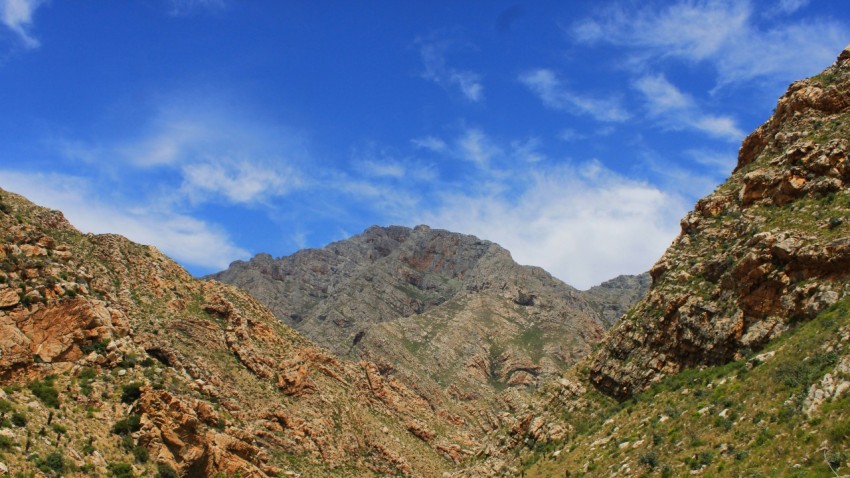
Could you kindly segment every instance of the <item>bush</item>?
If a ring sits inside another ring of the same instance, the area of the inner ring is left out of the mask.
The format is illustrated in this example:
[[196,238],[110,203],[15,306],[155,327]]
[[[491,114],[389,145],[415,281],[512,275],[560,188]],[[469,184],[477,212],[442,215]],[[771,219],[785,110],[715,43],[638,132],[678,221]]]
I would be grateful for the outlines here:
[[44,381],[36,381],[31,383],[28,387],[36,397],[46,406],[54,408],[59,408],[60,403],[58,397],[59,393],[54,384],[55,377],[49,377],[44,378]]
[[656,453],[651,451],[640,455],[639,460],[640,463],[647,466],[651,469],[654,469],[658,464],[658,459]]
[[126,463],[110,463],[108,466],[111,476],[115,478],[132,478],[134,477],[131,465]]
[[158,474],[157,472],[156,478],[179,478],[178,474],[172,467],[167,464],[163,463],[159,463],[157,466]]
[[11,402],[7,400],[3,399],[0,399],[0,418],[2,418],[7,413],[13,410],[14,410],[14,408]]
[[119,435],[127,435],[134,432],[138,431],[141,427],[140,420],[141,417],[138,415],[131,415],[126,418],[122,419],[115,423],[112,429],[112,432]]
[[14,412],[11,416],[11,423],[18,427],[22,427],[26,426],[28,421],[26,417],[23,413],[19,412]]
[[136,446],[132,451],[132,453],[138,463],[146,463],[149,458],[149,452],[145,447],[141,446]]
[[140,398],[141,394],[141,388],[144,384],[140,382],[133,382],[129,384],[124,386],[123,385],[121,400],[123,403],[130,404],[134,402]]
[[4,435],[0,435],[0,450],[7,450],[11,448],[15,445],[14,441],[9,437]]
[[830,440],[834,443],[838,444],[845,443],[850,441],[850,420],[844,420],[832,426],[828,431],[828,436]]
[[60,474],[65,470],[65,464],[63,455],[59,451],[55,451],[48,454],[40,463],[38,467],[44,471],[52,470]]

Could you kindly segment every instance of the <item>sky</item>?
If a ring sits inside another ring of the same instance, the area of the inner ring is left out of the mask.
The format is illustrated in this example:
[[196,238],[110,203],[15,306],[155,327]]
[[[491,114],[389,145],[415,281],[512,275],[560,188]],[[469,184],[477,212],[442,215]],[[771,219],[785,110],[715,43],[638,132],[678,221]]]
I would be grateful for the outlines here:
[[63,213],[83,232],[116,233],[160,249],[198,276],[214,272],[261,252],[282,256],[358,234],[372,225],[426,225],[477,236],[505,246],[519,263],[539,266],[582,290],[617,275],[646,272],[679,233],[679,219],[732,172],[742,138],[770,116],[777,99],[791,82],[819,73],[850,43],[850,10],[840,1],[473,1],[325,1],[145,0],[121,2],[70,2],[58,0],[0,0],[0,186]]

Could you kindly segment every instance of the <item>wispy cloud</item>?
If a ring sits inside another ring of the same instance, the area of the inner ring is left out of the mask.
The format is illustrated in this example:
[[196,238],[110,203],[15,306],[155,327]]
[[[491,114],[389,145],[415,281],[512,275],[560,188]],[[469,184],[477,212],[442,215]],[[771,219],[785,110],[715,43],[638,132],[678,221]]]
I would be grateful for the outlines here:
[[663,74],[641,76],[633,85],[643,96],[649,116],[660,122],[664,127],[672,130],[691,129],[703,132],[711,136],[737,142],[743,138],[744,134],[737,126],[735,121],[731,117],[713,115],[704,113],[693,98],[670,83]]
[[481,75],[471,70],[455,68],[447,65],[446,54],[452,42],[433,36],[429,39],[417,39],[420,56],[424,69],[421,74],[422,78],[445,87],[454,87],[469,101],[476,102],[484,101],[484,88]]
[[457,139],[456,146],[457,155],[461,159],[471,162],[484,169],[488,167],[492,159],[501,153],[500,148],[493,144],[489,137],[482,131],[476,128],[469,128]]
[[418,148],[426,149],[436,153],[444,152],[447,148],[447,144],[442,139],[432,136],[427,136],[419,138],[415,138],[411,140],[412,144]]
[[[355,148],[352,154],[352,173],[359,177],[377,180],[432,181],[435,177],[435,171],[431,165],[415,157],[408,156],[393,148],[370,142],[366,146]],[[426,142],[440,144],[440,140],[435,137]]]
[[588,115],[599,121],[612,122],[623,122],[631,117],[620,103],[619,98],[613,97],[594,97],[575,93],[564,87],[553,71],[546,69],[538,69],[522,74],[518,80],[539,97],[545,106],[552,109],[570,112],[574,114],[583,114]]
[[3,187],[20,194],[40,205],[61,210],[73,225],[84,232],[105,233],[117,233],[139,243],[155,245],[168,255],[183,263],[201,267],[211,271],[223,269],[233,260],[248,257],[247,251],[233,244],[224,231],[212,224],[184,214],[160,210],[147,203],[124,203],[121,199],[105,195],[87,178],[68,175],[10,171],[0,171]]
[[225,0],[169,0],[170,6],[170,14],[177,16],[186,15],[200,11],[218,11],[223,10],[226,6]]
[[281,127],[269,125],[210,104],[189,106],[182,102],[178,105],[165,105],[134,138],[118,139],[109,144],[87,144],[81,141],[60,141],[58,149],[68,157],[100,165],[105,169],[111,164],[113,168],[135,169],[147,175],[162,171],[179,180],[180,184],[173,189],[176,194],[194,204],[212,201],[240,204],[258,203],[290,192],[303,186],[305,180],[298,167],[305,154],[297,136]]
[[780,0],[776,8],[779,13],[784,14],[790,14],[795,12],[807,6],[810,2],[810,0]]
[[33,16],[38,8],[45,3],[45,0],[0,0],[0,15],[3,25],[13,31],[20,39],[26,48],[36,48],[41,44],[30,32],[33,22]]
[[537,163],[546,159],[545,155],[540,150],[542,143],[540,139],[536,137],[532,137],[524,140],[514,140],[510,142],[511,152],[511,157],[518,161],[528,163]]
[[733,151],[724,152],[704,149],[692,149],[685,151],[687,156],[695,162],[711,170],[721,177],[727,177],[733,170],[737,162],[737,154]]
[[[647,67],[647,60],[677,59],[692,62],[708,62],[717,70],[719,86],[742,82],[756,78],[774,77],[773,80],[783,82],[813,74],[820,70],[834,59],[835,52],[844,46],[850,38],[850,29],[842,23],[829,19],[815,19],[805,22],[781,22],[764,26],[760,25],[751,3],[747,1],[696,1],[661,2],[636,8],[631,2],[604,6],[595,17],[583,20],[573,25],[570,31],[576,40],[586,43],[607,43],[621,47],[632,55],[632,65],[639,68]],[[806,2],[787,0],[778,5],[788,13],[804,7]]]

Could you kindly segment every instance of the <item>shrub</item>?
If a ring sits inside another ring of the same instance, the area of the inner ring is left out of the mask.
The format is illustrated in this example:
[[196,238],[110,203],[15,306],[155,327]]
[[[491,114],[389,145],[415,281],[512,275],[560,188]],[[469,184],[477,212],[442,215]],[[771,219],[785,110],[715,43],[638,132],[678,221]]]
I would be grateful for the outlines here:
[[178,474],[172,467],[167,464],[163,463],[158,463],[157,468],[158,472],[157,473],[156,478],[179,478]]
[[6,413],[7,413],[13,410],[14,408],[11,402],[7,400],[3,399],[0,399],[0,418],[4,417]]
[[109,339],[105,339],[98,341],[94,341],[80,348],[84,353],[88,354],[92,352],[102,355],[106,352],[107,347],[109,343]]
[[13,447],[15,443],[14,442],[10,437],[4,435],[0,435],[0,450],[5,450],[9,449]]
[[834,443],[839,444],[844,443],[850,441],[850,419],[839,422],[831,427],[828,431],[828,436],[830,440]]
[[651,469],[654,469],[658,464],[658,459],[656,453],[651,451],[640,455],[639,460],[640,463],[647,466]]
[[149,452],[145,447],[141,446],[136,446],[132,451],[132,453],[138,463],[146,463],[149,458]]
[[126,463],[110,463],[108,466],[111,476],[115,478],[132,478],[134,477],[131,465]]
[[131,415],[126,418],[122,419],[115,423],[112,429],[112,432],[119,435],[127,435],[134,432],[139,430],[141,428],[140,419],[141,417],[138,415]]
[[144,384],[140,382],[133,382],[129,384],[122,387],[122,392],[121,401],[124,403],[129,404],[134,402],[140,398],[141,394],[141,388]]
[[60,403],[58,396],[58,390],[55,388],[54,383],[55,377],[48,376],[42,381],[36,381],[31,383],[28,387],[37,398],[48,407],[59,408]]
[[43,471],[52,470],[60,474],[65,470],[65,465],[64,458],[61,452],[55,451],[47,455],[41,462],[39,466]]
[[22,427],[26,426],[28,421],[26,417],[23,413],[19,412],[14,412],[11,416],[11,423],[18,427]]

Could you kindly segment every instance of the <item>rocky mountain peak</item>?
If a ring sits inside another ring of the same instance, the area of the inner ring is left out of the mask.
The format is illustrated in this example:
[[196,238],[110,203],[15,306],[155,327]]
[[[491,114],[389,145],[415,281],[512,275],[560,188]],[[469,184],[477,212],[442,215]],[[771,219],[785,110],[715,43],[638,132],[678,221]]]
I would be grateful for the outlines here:
[[518,265],[507,250],[494,243],[471,236],[419,225],[414,228],[373,226],[353,238],[272,260],[266,254],[234,266],[212,277],[244,288],[270,307],[280,319],[340,356],[355,359],[368,358],[420,384],[420,393],[437,398],[448,389],[468,400],[483,400],[486,407],[494,405],[493,397],[507,386],[526,389],[556,375],[586,355],[612,322],[645,292],[644,281],[623,278],[585,293],[576,290],[539,268]]

